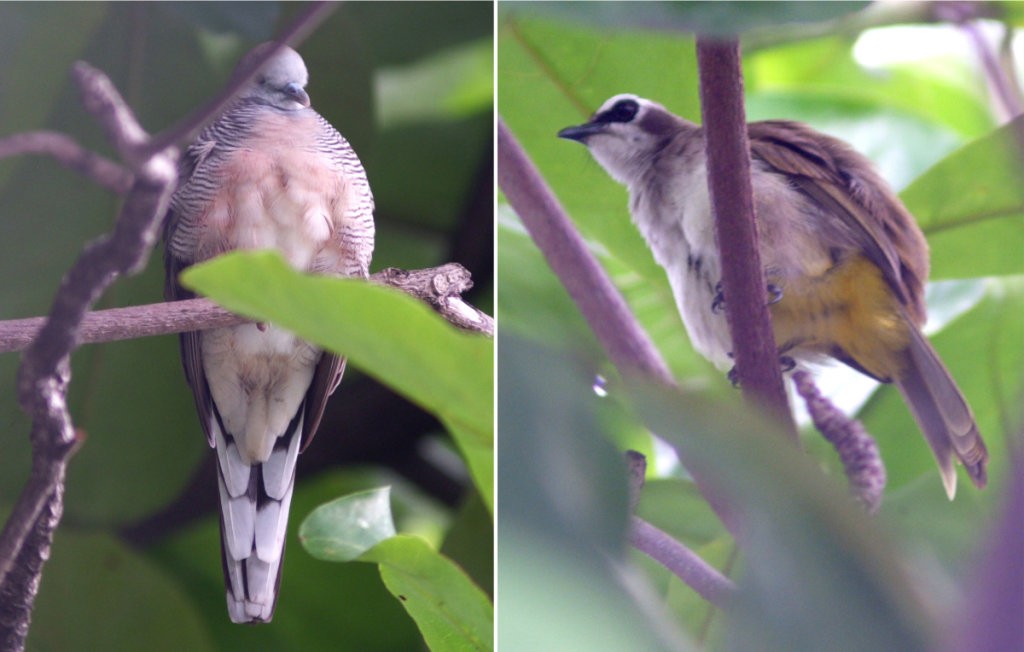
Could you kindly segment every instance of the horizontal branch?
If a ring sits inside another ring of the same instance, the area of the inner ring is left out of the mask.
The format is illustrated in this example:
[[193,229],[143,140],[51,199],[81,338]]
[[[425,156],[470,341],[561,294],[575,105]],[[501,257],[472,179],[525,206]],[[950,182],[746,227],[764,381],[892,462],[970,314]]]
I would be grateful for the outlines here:
[[[229,326],[253,321],[236,315],[205,298],[195,299],[97,311],[86,314],[79,327],[77,345],[102,343]],[[372,281],[397,288],[429,304],[450,322],[460,328],[493,336],[495,328],[493,318],[463,301],[459,295],[472,287],[468,271],[454,262],[436,268],[408,271],[389,268],[371,276]],[[20,351],[28,347],[45,323],[46,317],[33,318],[0,322],[0,353]]]

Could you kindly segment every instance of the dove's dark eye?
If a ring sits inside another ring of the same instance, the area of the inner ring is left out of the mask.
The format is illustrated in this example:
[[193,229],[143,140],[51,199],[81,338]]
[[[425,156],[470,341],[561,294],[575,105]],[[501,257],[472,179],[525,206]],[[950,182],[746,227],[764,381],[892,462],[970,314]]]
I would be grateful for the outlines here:
[[639,105],[635,100],[629,99],[625,99],[617,102],[609,109],[596,115],[592,122],[613,123],[611,122],[627,123],[633,120],[639,111]]
[[259,85],[264,85],[266,82],[266,77],[263,75],[259,75],[255,78],[255,82]]

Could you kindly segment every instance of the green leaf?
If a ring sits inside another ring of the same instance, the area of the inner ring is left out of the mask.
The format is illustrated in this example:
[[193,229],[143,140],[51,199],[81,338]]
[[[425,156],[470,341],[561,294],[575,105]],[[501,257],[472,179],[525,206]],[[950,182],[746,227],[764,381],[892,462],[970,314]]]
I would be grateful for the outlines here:
[[916,61],[911,65],[895,65],[883,70],[867,69],[856,61],[853,55],[853,42],[846,35],[834,35],[759,51],[744,57],[744,85],[749,96],[765,92],[793,92],[826,100],[866,102],[881,109],[894,109],[920,118],[929,123],[942,125],[967,138],[979,137],[995,126],[988,102],[988,93],[973,64],[964,60]]
[[931,248],[932,279],[1024,274],[1024,184],[1024,174],[1016,129],[1024,129],[1024,118],[1017,118],[1014,122],[997,129],[948,156],[920,177],[901,194],[901,198],[916,218],[928,237]]
[[183,272],[182,283],[221,303],[230,310],[253,318],[272,322],[333,351],[344,352],[355,365],[438,416],[443,421],[466,458],[477,487],[488,505],[493,505],[493,343],[486,338],[457,331],[424,304],[399,291],[361,281],[300,274],[288,266],[276,252],[258,252],[233,252]]
[[317,508],[301,523],[298,533],[299,540],[309,553],[317,559],[342,562],[351,561],[382,541],[396,535],[390,507],[390,487],[382,487],[344,496]]
[[452,651],[481,651],[493,649],[493,607],[486,595],[461,568],[434,550],[421,538],[405,535],[398,535],[380,543],[362,555],[361,560],[379,563],[382,580],[392,594],[396,596],[417,624],[427,644],[433,652]]
[[400,124],[427,121],[460,119],[489,108],[493,105],[493,38],[485,38],[435,54],[405,67],[383,68],[375,71],[374,83],[376,119],[383,130]]
[[318,559],[341,562],[358,560],[378,563],[383,582],[416,622],[424,638],[432,650],[493,650],[493,608],[485,593],[452,561],[435,551],[420,537],[395,534],[389,501],[390,487],[384,487],[344,496],[315,509],[299,527],[299,539],[308,552]]
[[572,20],[597,23],[620,28],[636,27],[669,30],[689,30],[715,36],[730,36],[750,29],[779,24],[813,22],[835,18],[865,8],[869,2],[787,2],[783,1],[763,2],[756,1],[744,2],[719,1],[715,2],[590,2],[504,3],[519,11],[546,11]]

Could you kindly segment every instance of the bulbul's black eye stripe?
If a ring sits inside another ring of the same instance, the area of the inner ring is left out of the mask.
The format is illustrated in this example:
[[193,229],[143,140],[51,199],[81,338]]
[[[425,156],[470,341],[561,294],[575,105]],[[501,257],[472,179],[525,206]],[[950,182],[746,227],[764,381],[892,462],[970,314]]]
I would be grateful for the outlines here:
[[612,123],[613,122],[628,123],[634,119],[639,109],[639,104],[634,100],[629,99],[619,101],[610,109],[599,114],[595,117],[594,122]]

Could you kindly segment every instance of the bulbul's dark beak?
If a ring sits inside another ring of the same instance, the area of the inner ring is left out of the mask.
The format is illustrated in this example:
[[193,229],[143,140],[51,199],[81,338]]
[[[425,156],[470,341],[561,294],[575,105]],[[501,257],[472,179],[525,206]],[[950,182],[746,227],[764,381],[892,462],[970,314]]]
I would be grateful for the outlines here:
[[593,135],[604,131],[606,124],[599,122],[589,122],[581,125],[568,127],[558,132],[557,137],[577,141],[585,144],[587,138]]

